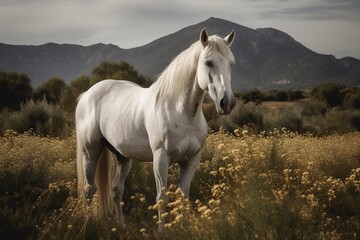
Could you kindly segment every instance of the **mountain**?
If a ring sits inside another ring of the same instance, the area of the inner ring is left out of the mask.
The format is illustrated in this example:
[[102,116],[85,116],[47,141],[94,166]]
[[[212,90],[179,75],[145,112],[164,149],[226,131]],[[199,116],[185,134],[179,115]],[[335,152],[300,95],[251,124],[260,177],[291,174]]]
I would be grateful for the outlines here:
[[32,80],[33,85],[37,85],[53,76],[57,76],[69,81],[80,75],[89,75],[92,69],[102,61],[126,61],[132,64],[142,74],[155,78],[170,62],[175,56],[198,40],[199,34],[202,28],[206,27],[210,34],[226,35],[233,29],[238,33],[231,48],[236,60],[233,70],[232,84],[234,90],[253,89],[282,89],[286,88],[309,89],[320,83],[330,81],[340,83],[351,87],[360,85],[360,60],[349,57],[338,59],[331,55],[325,55],[316,53],[307,48],[287,34],[278,30],[271,28],[251,29],[219,18],[210,18],[205,21],[185,28],[140,47],[129,49],[122,49],[114,45],[97,44],[85,47],[77,45],[50,43],[38,46],[20,46],[4,44],[0,44],[0,71],[13,71],[27,73]]
[[32,85],[37,85],[54,76],[60,77],[66,80],[72,79],[80,75],[89,74],[92,68],[104,60],[112,60],[116,61],[124,55],[125,50],[113,45],[98,44],[87,47],[77,45],[48,43],[40,46],[18,46],[14,45],[0,44],[0,71],[12,71],[26,73],[32,81]]

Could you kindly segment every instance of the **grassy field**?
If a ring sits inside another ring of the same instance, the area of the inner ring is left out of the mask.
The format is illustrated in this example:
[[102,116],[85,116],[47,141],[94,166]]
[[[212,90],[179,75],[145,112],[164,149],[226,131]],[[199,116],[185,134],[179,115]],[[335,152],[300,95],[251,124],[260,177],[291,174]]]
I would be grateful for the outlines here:
[[90,207],[77,200],[75,154],[75,135],[65,139],[41,137],[29,132],[23,134],[7,131],[0,141],[0,239],[255,239],[359,239],[360,232],[360,133],[334,134],[323,137],[316,137],[310,134],[294,134],[283,129],[267,133],[252,135],[246,131],[236,130],[233,135],[221,132],[209,134],[206,145],[202,152],[202,161],[193,180],[190,200],[184,198],[182,193],[175,188],[178,174],[177,166],[172,166],[169,171],[170,186],[167,193],[170,199],[165,215],[166,219],[165,232],[157,233],[157,223],[155,197],[155,185],[151,163],[135,163],[126,184],[124,204],[126,228],[122,229],[111,219],[96,219],[92,213],[96,200]]

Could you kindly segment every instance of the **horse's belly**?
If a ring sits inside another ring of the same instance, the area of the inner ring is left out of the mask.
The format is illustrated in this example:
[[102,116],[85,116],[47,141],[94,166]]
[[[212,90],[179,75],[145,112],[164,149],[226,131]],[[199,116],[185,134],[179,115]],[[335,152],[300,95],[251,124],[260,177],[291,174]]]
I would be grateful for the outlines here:
[[119,150],[122,155],[128,158],[129,158],[140,161],[152,161],[153,157],[153,155],[149,144],[145,142],[136,142],[126,141],[128,142],[121,143],[118,147]]

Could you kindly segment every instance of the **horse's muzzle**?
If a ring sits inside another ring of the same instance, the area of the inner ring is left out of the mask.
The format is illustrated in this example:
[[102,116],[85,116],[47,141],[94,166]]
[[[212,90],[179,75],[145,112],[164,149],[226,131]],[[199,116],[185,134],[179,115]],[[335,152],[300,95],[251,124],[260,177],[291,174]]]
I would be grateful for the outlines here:
[[230,114],[233,109],[234,108],[236,104],[236,100],[235,97],[232,96],[229,101],[226,96],[220,100],[220,105],[222,112],[218,112],[222,115],[226,115]]

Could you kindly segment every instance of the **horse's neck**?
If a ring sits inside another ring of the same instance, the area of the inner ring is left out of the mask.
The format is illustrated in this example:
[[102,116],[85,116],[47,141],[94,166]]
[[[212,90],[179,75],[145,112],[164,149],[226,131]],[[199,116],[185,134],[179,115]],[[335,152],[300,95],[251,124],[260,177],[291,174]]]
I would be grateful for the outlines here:
[[190,46],[190,48],[184,51],[176,57],[176,58],[160,76],[158,80],[150,87],[156,94],[158,103],[158,101],[169,104],[174,106],[178,112],[184,112],[188,115],[193,117],[197,115],[201,106],[205,93],[198,85],[196,77],[197,66],[200,53],[202,48],[200,43],[197,42]]
[[199,114],[205,94],[205,92],[200,88],[195,75],[193,82],[193,84],[188,84],[188,89],[184,92],[183,101],[183,109],[190,117],[194,117]]

